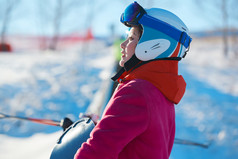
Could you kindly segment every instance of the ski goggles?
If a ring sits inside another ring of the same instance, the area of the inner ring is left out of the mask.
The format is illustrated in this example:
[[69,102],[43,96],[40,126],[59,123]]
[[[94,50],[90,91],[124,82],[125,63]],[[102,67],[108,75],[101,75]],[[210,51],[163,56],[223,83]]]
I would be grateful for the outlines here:
[[142,7],[136,2],[135,2],[131,4],[125,9],[124,13],[122,13],[120,21],[127,26],[130,27],[139,25],[139,21],[144,14],[147,14],[143,7]]
[[160,31],[166,34],[174,39],[180,43],[186,47],[184,48],[188,48],[190,43],[192,40],[192,38],[185,32],[181,31],[167,23],[166,23],[147,14],[144,8],[141,6],[135,1],[135,2],[129,5],[122,14],[120,20],[123,24],[129,27],[137,26],[141,24],[152,28]]

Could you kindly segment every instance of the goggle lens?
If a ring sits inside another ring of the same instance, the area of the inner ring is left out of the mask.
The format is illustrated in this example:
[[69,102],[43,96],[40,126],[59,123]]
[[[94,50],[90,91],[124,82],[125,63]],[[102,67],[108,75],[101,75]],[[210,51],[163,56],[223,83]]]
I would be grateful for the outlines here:
[[135,3],[130,4],[125,10],[123,14],[121,15],[121,19],[120,19],[122,23],[125,23],[127,25],[138,25],[139,18],[145,13],[146,13],[145,11],[138,3],[134,2]]

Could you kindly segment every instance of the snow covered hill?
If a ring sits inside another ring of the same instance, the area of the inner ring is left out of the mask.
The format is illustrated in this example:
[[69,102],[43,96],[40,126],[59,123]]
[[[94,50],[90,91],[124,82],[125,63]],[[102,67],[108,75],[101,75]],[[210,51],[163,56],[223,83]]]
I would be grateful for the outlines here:
[[[94,96],[101,86],[104,80],[108,79],[112,73],[113,59],[113,54],[111,48],[107,46],[101,41],[93,41],[90,45],[92,49],[84,48],[74,48],[73,51],[59,52],[40,52],[36,51],[22,52],[17,52],[10,54],[4,54],[0,53],[0,112],[13,115],[59,120],[67,116],[73,120],[77,120],[79,113],[86,111]],[[227,58],[222,57],[222,46],[220,41],[216,39],[193,39],[191,49],[186,58],[181,61],[180,68],[180,72],[184,77],[187,83],[187,90],[180,104],[176,106],[176,119],[177,125],[176,134],[176,138],[211,144],[209,148],[205,149],[194,146],[180,145],[176,144],[173,149],[170,159],[207,159],[216,159],[237,158],[238,154],[238,81],[238,67],[237,58],[230,56]],[[62,131],[61,128],[11,119],[0,119],[0,158],[3,159],[40,159],[49,158],[50,153],[55,143]]]

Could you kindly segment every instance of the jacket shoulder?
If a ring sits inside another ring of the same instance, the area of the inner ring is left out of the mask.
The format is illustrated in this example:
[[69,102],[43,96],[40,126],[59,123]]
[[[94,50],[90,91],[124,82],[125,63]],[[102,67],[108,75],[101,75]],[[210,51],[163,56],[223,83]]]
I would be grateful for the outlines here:
[[146,80],[140,79],[132,79],[134,80],[127,81],[124,83],[123,83],[121,87],[119,85],[119,88],[131,88],[140,92],[143,94],[145,94],[142,92],[147,92],[148,90],[152,91],[156,91],[160,92],[152,83]]

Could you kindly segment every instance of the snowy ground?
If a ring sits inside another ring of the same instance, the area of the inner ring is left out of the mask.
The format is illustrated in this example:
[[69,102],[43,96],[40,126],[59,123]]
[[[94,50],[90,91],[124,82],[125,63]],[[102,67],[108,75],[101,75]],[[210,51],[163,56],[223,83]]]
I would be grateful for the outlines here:
[[[95,41],[73,51],[61,52],[40,52],[34,51],[26,52],[18,52],[10,54],[0,54],[0,112],[6,114],[36,118],[60,120],[67,116],[74,121],[78,120],[78,114],[86,111],[95,94],[100,87],[104,80],[108,79],[111,75],[111,69],[114,64],[112,51],[110,47],[106,47],[103,42]],[[62,128],[12,119],[0,119],[0,159],[11,159],[15,158],[26,159],[38,158],[40,159],[49,158],[50,153],[54,145],[62,132]]]
[[190,158],[196,159],[213,158],[225,159],[229,158],[234,159],[238,158],[238,78],[238,57],[234,57],[231,52],[226,59],[221,51],[223,50],[221,40],[217,39],[194,39],[191,48],[191,50],[180,66],[180,72],[184,77],[187,82],[187,90],[184,97],[179,105],[176,107],[177,119],[176,137],[179,138],[186,139],[207,144],[211,143],[210,148],[206,149],[190,146],[175,145],[173,149],[171,157],[172,159],[181,158],[185,159]]
[[[86,111],[89,104],[105,79],[109,78],[111,70],[113,54],[111,48],[107,47],[102,43],[97,41],[83,48],[74,48],[73,50],[65,52],[39,52],[35,51],[25,52],[18,52],[11,54],[0,54],[0,112],[13,115],[59,120],[67,116],[73,120],[77,120],[78,113]],[[176,138],[190,140],[202,143],[212,143],[208,149],[204,149],[199,147],[182,145],[175,145],[171,155],[171,159],[196,159],[207,158],[211,159],[215,158],[224,159],[229,158],[234,159],[238,157],[238,81],[238,62],[231,56],[225,59],[222,55],[222,46],[220,42],[216,40],[208,40],[194,39],[189,53],[180,65],[180,74],[182,74],[187,82],[187,91],[180,104],[176,106],[177,122]],[[0,158],[3,159],[40,159],[49,158],[50,153],[55,143],[62,131],[59,127],[49,126],[16,120],[0,119]]]

